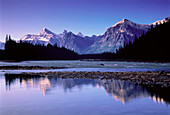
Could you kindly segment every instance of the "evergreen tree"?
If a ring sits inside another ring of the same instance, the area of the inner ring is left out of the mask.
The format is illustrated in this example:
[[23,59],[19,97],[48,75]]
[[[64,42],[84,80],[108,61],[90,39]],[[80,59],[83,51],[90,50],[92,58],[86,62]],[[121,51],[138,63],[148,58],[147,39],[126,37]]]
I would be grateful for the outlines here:
[[117,52],[116,57],[119,58],[124,59],[128,59],[144,61],[170,61],[170,50],[169,45],[170,41],[169,37],[170,35],[168,29],[169,31],[170,23],[168,22],[165,23],[160,25],[155,26],[155,28],[153,28],[149,31],[137,39],[135,36],[135,40],[132,44],[129,39],[129,44],[128,44],[122,49]]
[[6,35],[6,42],[9,40],[8,35]]
[[151,31],[153,28],[153,24],[151,24]]
[[12,40],[10,34],[9,37],[9,41],[11,41]]

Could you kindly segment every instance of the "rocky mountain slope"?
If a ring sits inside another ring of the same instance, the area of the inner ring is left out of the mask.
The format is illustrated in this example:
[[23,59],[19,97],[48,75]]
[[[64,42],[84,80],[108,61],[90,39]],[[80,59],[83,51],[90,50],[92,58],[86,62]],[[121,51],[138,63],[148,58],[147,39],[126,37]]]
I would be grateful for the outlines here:
[[4,50],[5,44],[6,43],[0,42],[0,49],[3,50]]
[[[20,39],[24,42],[29,42],[35,44],[42,44],[46,45],[50,43],[50,44],[55,45],[56,43],[58,47],[64,47],[72,50],[80,54],[94,54],[106,52],[116,52],[117,49],[124,46],[124,42],[126,44],[128,44],[130,40],[132,43],[135,39],[135,36],[138,37],[145,33],[150,29],[151,25],[152,24],[138,24],[126,19],[123,19],[123,20],[117,23],[109,28],[107,28],[104,34],[97,36],[94,35],[90,37],[86,36],[85,36],[80,32],[77,34],[71,33],[73,32],[67,32],[65,29],[63,33],[57,34],[56,34],[52,32],[46,28],[43,28],[41,32],[37,35],[29,35],[31,34],[26,35],[22,38]],[[164,19],[153,23],[153,25],[159,24],[168,21],[170,18],[170,17],[168,17]]]

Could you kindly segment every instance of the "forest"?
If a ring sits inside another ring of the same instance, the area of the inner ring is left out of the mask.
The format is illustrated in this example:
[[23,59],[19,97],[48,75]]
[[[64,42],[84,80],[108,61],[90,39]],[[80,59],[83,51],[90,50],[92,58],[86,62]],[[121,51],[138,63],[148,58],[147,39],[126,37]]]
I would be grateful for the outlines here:
[[151,25],[151,29],[146,33],[140,36],[139,38],[135,37],[135,41],[133,43],[129,41],[129,44],[124,44],[124,47],[120,47],[119,50],[118,49],[116,53],[109,53],[98,54],[84,55],[80,56],[81,58],[92,59],[105,59],[114,60],[137,61],[153,61],[166,62],[170,62],[170,23],[168,20],[168,22],[158,25],[157,23],[154,27],[154,25]]
[[6,38],[5,49],[3,52],[1,49],[0,55],[0,59],[3,60],[14,60],[18,61],[27,60],[67,60],[78,59],[78,54],[72,51],[62,47],[62,48],[57,47],[57,45],[52,46],[51,44],[46,45],[48,46],[40,45],[38,44],[34,45],[30,43],[20,41],[18,44],[16,41],[12,40],[10,36],[9,37],[7,36]]
[[146,61],[151,61],[149,60],[158,61],[170,61],[170,26],[170,22],[168,22],[163,24],[157,25],[154,28],[152,24],[151,27],[151,29],[146,34],[141,36],[141,37],[135,39],[135,40],[132,44],[131,41],[128,45],[124,45],[124,48],[120,48],[116,54],[117,57],[123,59],[130,59]]
[[81,59],[79,60],[88,59],[111,60],[118,60],[145,61],[153,61],[170,62],[170,46],[169,48],[170,42],[170,22],[166,22],[166,23],[158,25],[151,25],[151,29],[149,31],[138,38],[136,37],[134,42],[129,42],[129,44],[124,44],[124,46],[118,49],[116,53],[112,53],[108,52],[100,54],[88,54],[80,55],[70,50],[63,47],[58,47],[56,43],[53,47],[50,43],[46,46],[38,44],[34,45],[30,43],[20,41],[19,43],[18,43],[10,38],[12,37],[8,36],[6,37],[5,50],[0,50],[0,60],[19,60],[17,61],[26,60],[76,60]]

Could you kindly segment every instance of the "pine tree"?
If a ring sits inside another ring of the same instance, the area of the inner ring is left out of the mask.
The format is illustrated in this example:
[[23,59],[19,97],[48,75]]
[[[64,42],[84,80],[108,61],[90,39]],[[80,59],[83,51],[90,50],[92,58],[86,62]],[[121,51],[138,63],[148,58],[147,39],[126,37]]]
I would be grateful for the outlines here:
[[12,40],[10,34],[9,37],[9,41],[11,41]]
[[151,24],[151,31],[153,28],[153,24]]
[[56,48],[58,48],[57,43],[55,43],[54,46]]
[[6,35],[6,43],[9,39],[8,38],[8,35]]

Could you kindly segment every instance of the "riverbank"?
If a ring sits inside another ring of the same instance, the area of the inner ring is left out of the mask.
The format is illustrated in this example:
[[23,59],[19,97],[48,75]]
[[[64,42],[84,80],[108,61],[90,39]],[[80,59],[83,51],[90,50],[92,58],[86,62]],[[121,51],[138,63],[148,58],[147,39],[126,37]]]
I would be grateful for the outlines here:
[[[25,72],[19,75],[28,76],[53,76],[59,78],[67,79],[68,78],[78,78],[76,79],[83,78],[93,79],[110,80],[114,79],[118,80],[122,80],[132,82],[140,85],[144,85],[148,87],[160,87],[164,88],[166,87],[170,87],[170,72],[158,71],[160,72],[149,72],[151,71],[143,72],[98,72],[78,72],[72,71],[74,72],[41,72],[35,73]],[[9,72],[8,74],[10,75]]]
[[156,60],[142,60],[128,59],[80,59],[80,61],[104,61],[117,62],[136,62],[149,63],[170,63],[170,61],[166,61]]
[[[76,60],[83,61],[103,61],[118,62],[136,62],[151,63],[170,63],[170,61],[166,61],[156,60],[141,60],[127,59],[83,59],[79,58],[81,59],[76,59],[73,61],[78,61]],[[17,62],[30,61],[57,61],[55,60],[0,60],[0,62],[8,62],[13,63]]]
[[0,70],[43,70],[56,69],[64,69],[67,67],[56,67],[50,66],[52,67],[37,66],[0,66]]

